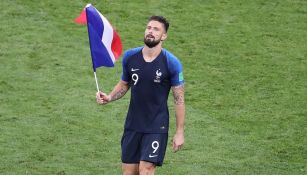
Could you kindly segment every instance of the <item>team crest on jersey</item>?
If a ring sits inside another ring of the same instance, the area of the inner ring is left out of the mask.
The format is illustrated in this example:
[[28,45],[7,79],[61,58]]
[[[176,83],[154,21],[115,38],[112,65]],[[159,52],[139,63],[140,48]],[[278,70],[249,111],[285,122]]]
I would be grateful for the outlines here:
[[162,71],[161,73],[160,69],[159,69],[157,70],[156,71],[156,75],[154,81],[154,82],[159,83],[161,82]]

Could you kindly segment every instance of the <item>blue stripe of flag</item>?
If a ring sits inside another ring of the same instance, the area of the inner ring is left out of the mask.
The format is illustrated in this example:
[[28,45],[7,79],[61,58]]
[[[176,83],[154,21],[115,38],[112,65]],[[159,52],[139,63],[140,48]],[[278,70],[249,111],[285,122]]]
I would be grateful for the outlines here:
[[103,22],[96,8],[92,6],[90,6],[86,8],[88,32],[92,60],[93,68],[93,69],[96,73],[96,68],[103,66],[110,67],[114,67],[114,64],[110,55],[102,41],[104,26]]

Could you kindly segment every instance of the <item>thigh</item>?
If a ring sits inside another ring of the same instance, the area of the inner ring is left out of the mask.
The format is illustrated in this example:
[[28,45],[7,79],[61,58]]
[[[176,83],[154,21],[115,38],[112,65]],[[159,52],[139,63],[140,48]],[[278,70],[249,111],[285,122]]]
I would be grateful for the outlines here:
[[144,134],[142,138],[141,149],[141,161],[144,161],[153,163],[154,165],[161,166],[163,162],[166,150],[168,137],[168,134],[166,133],[153,134],[149,133],[150,134]]
[[141,142],[142,136],[141,134],[133,131],[127,130],[125,130],[121,141],[122,154],[121,159],[122,157],[122,163],[127,164],[138,164],[140,160],[140,148],[139,143]]

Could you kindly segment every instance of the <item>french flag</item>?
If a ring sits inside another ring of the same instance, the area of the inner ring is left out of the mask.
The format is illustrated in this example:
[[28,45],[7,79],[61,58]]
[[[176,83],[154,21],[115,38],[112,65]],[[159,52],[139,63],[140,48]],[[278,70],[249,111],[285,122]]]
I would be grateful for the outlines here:
[[96,68],[103,66],[108,67],[114,67],[114,62],[118,59],[122,52],[122,44],[119,36],[110,23],[93,5],[87,4],[86,6],[79,16],[75,20],[76,23],[83,24],[87,24],[89,40],[92,60],[93,68],[94,72],[96,72]]

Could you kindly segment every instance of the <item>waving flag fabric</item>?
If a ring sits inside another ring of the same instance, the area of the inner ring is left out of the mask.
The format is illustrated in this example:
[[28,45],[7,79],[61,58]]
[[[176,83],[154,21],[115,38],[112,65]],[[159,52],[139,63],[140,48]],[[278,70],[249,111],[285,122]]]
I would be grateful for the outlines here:
[[94,72],[96,72],[96,68],[103,66],[108,67],[114,67],[114,64],[121,54],[122,50],[122,44],[119,36],[113,28],[109,22],[95,7],[90,4],[88,4],[80,15],[80,16],[75,19],[75,22],[82,24],[87,23],[89,40],[93,67]]

